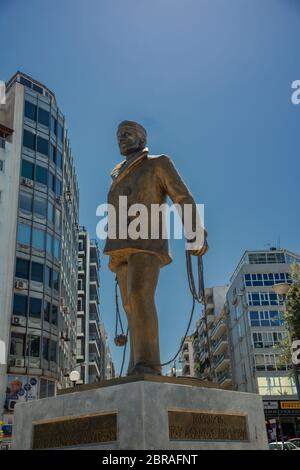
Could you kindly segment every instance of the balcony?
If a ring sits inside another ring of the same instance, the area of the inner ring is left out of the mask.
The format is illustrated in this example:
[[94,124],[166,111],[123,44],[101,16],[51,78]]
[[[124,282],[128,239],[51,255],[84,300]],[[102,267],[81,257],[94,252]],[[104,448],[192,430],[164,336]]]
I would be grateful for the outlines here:
[[231,389],[232,385],[232,379],[231,375],[229,371],[228,371],[221,374],[217,377],[217,381],[221,388],[227,389]]
[[230,360],[228,356],[224,354],[220,355],[217,360],[213,362],[213,366],[215,370],[216,373],[221,372],[221,371],[226,369],[230,364]]
[[214,323],[215,319],[215,318],[214,314],[209,314],[207,311],[206,314],[206,319],[208,328]]
[[211,338],[212,340],[217,338],[219,335],[223,334],[226,330],[226,324],[225,320],[221,319],[223,320],[219,320],[215,327],[213,329],[211,333]]
[[212,347],[212,351],[214,356],[217,356],[221,354],[227,350],[228,348],[228,343],[226,335],[222,335]]
[[99,357],[97,354],[91,353],[89,355],[89,371],[91,374],[91,370],[95,369],[97,373],[98,377],[99,376],[101,375],[100,371],[101,369],[100,360],[99,362]]
[[99,298],[98,294],[96,295],[90,295],[89,303],[90,307],[90,312],[92,313],[99,314],[99,309],[98,311],[99,305]]

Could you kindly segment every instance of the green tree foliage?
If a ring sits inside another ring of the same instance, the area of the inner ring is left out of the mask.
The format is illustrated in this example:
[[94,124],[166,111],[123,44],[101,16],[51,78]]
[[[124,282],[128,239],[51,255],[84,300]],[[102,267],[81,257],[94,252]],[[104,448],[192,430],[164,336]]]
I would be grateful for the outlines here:
[[300,340],[300,265],[295,263],[291,266],[291,272],[290,274],[293,281],[288,291],[287,296],[287,308],[285,314],[285,319],[286,325],[290,332],[291,340]]

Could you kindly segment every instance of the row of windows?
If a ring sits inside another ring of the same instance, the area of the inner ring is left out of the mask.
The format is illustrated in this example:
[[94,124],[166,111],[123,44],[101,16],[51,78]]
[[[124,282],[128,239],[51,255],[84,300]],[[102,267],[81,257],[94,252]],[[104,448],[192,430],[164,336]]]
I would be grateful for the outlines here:
[[284,395],[288,394],[289,395],[296,394],[296,389],[294,379],[287,376],[277,377],[257,377],[257,380],[259,392],[260,395]]
[[43,219],[47,218],[50,223],[54,224],[57,229],[61,229],[61,211],[57,208],[55,208],[53,204],[45,198],[38,196],[36,193],[34,197],[31,193],[20,192],[20,199],[19,206],[22,211],[29,214],[33,213],[36,216]]
[[37,319],[43,319],[47,322],[55,326],[59,325],[58,324],[58,309],[57,305],[51,304],[49,301],[40,299],[41,298],[28,297],[23,295],[15,294],[14,296],[13,311],[13,315],[25,317],[29,317]]
[[[23,146],[32,150],[40,153],[48,157],[49,155],[49,144],[48,140],[40,136],[36,136],[36,135],[24,129],[23,140]],[[62,152],[51,143],[50,144],[50,159],[62,170]]]
[[283,303],[282,299],[279,299],[279,298],[276,293],[266,292],[268,293],[262,292],[250,292],[246,295],[248,295],[248,305],[251,306],[259,306],[278,305],[282,305]]
[[28,179],[35,181],[47,187],[54,192],[57,197],[62,195],[62,181],[50,171],[46,168],[23,159],[22,162],[21,176]]
[[258,274],[253,273],[255,274],[245,274],[244,277],[245,285],[248,286],[272,286],[277,283],[291,283],[291,280],[288,273],[261,273],[263,274],[257,273]]
[[25,101],[25,108],[24,115],[28,118],[41,124],[46,127],[50,128],[53,133],[57,136],[60,142],[63,142],[63,127],[50,112],[40,107],[38,107],[29,101]]
[[287,365],[282,363],[282,360],[279,355],[273,354],[256,354],[254,355],[255,365],[255,369],[258,371],[276,371],[287,370]]
[[285,263],[285,257],[284,253],[276,253],[269,252],[265,253],[253,253],[248,255],[249,259],[249,264],[268,264]]
[[27,356],[28,357],[41,357],[48,361],[57,362],[57,348],[58,342],[44,337],[41,342],[41,337],[37,335],[31,334],[26,335],[21,333],[11,333],[10,355],[21,357]]
[[20,258],[16,258],[16,277],[19,278],[29,280],[29,278],[33,281],[37,282],[44,283],[47,288],[53,288],[58,291],[59,289],[59,272],[55,270],[44,264]]
[[[43,88],[38,85],[37,85],[26,78],[21,76],[19,79],[19,81],[20,83],[28,88],[31,88],[38,93],[42,94],[43,96],[44,92]],[[45,90],[45,96],[50,97],[49,93]]]
[[286,336],[286,332],[258,332],[252,334],[253,346],[256,348],[267,348],[276,346],[282,344],[282,342]]
[[270,311],[250,311],[249,314],[249,318],[250,326],[254,327],[261,326],[279,326],[283,325],[283,312],[281,312],[276,310],[272,310]]
[[60,240],[56,237],[42,229],[38,229],[31,226],[27,224],[19,223],[18,226],[17,241],[18,243],[27,247],[32,246],[32,248],[40,252],[44,252],[46,251],[49,256],[53,256],[58,259],[60,258]]

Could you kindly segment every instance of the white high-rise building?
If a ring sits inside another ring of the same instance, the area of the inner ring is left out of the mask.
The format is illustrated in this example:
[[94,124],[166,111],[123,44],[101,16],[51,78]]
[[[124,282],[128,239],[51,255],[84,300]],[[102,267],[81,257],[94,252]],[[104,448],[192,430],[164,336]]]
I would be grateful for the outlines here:
[[57,105],[55,95],[47,87],[21,72],[17,72],[6,84],[6,103],[0,105],[0,340],[5,341],[7,365],[0,365],[0,417],[7,423],[12,421],[13,408],[17,401],[37,399],[53,395],[56,388],[70,385],[69,374],[76,366],[77,263],[78,241],[78,185],[64,117]]
[[99,293],[100,279],[99,275],[100,263],[100,254],[97,241],[90,238],[88,231],[82,227],[79,232],[78,271],[78,299],[77,322],[77,369],[80,373],[80,380],[76,383],[83,384],[93,383],[107,378],[107,338],[106,333],[100,319],[100,300]]
[[230,285],[227,295],[227,320],[229,328],[229,334],[234,390],[257,393],[263,396],[266,420],[275,419],[281,426],[284,435],[292,437],[300,433],[300,409],[297,401],[295,384],[289,370],[289,365],[282,361],[280,345],[287,334],[283,319],[283,300],[275,293],[273,288],[274,284],[291,282],[289,278],[290,267],[292,262],[300,263],[300,256],[284,249],[273,248],[270,250],[246,251],[242,257],[230,280]]

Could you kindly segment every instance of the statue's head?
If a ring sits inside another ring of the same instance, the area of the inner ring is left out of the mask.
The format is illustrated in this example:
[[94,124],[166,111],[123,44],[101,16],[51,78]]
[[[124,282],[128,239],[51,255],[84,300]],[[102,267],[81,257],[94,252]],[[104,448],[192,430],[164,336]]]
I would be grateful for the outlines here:
[[147,132],[143,126],[133,121],[123,121],[118,125],[117,135],[120,151],[122,155],[126,156],[145,148],[147,141]]

